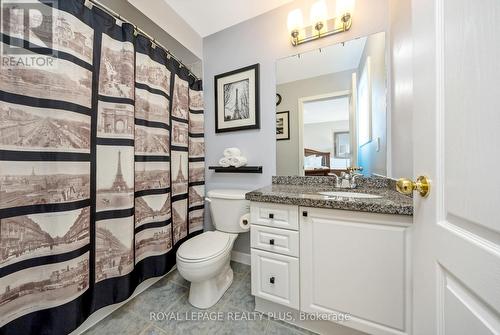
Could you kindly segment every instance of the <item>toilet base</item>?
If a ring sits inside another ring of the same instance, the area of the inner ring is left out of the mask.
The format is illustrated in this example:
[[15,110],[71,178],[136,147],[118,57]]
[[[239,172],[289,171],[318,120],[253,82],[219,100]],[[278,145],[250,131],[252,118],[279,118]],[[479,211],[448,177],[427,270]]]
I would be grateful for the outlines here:
[[189,296],[188,300],[191,305],[200,309],[206,309],[211,307],[216,304],[231,285],[233,281],[234,275],[228,261],[228,263],[220,273],[213,278],[200,282],[191,282]]

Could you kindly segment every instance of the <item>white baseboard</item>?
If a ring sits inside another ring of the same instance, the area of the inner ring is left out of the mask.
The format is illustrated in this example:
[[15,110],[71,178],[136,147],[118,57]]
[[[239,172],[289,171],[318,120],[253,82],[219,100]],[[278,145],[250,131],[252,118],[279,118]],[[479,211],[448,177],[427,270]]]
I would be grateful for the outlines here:
[[143,292],[158,281],[168,274],[176,269],[176,264],[174,266],[166,275],[158,277],[150,278],[139,284],[132,295],[126,300],[120,303],[115,304],[103,307],[92,314],[76,329],[69,335],[78,335],[83,333],[101,321],[112,313]]
[[233,261],[247,265],[251,266],[251,258],[250,254],[240,252],[236,251],[232,251],[231,256],[231,260]]

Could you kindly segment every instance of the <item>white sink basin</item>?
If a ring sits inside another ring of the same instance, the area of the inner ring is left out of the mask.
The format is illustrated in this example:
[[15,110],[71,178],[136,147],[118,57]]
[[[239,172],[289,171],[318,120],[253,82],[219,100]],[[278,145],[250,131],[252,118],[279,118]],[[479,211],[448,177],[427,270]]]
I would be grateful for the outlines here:
[[334,191],[332,192],[318,192],[318,194],[330,197],[341,197],[356,198],[373,199],[382,198],[381,196],[377,195],[363,193],[347,192],[342,192]]

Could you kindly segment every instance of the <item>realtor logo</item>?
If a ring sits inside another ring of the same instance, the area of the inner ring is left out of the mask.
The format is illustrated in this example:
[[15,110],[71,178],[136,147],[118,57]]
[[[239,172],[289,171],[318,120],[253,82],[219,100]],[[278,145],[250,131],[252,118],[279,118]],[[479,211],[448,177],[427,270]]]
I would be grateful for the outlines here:
[[54,11],[57,7],[57,0],[0,0],[1,26],[1,58],[1,66],[28,66],[32,67],[51,66],[53,62],[52,57],[57,56],[53,46],[54,28],[55,24]]

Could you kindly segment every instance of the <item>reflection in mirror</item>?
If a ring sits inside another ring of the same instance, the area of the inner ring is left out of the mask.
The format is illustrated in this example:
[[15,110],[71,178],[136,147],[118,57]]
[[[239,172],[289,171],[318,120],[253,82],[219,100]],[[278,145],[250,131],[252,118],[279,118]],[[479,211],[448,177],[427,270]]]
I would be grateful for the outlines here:
[[[386,67],[385,32],[376,34],[278,60],[277,65],[277,93],[282,97],[276,111],[280,117],[285,111],[289,122],[284,124],[282,117],[276,118],[279,123],[277,139],[277,175],[318,175],[325,176],[335,174],[339,175],[350,167],[361,166],[365,174],[387,175],[387,107],[386,88],[387,74]],[[283,133],[289,135],[284,138]]]

